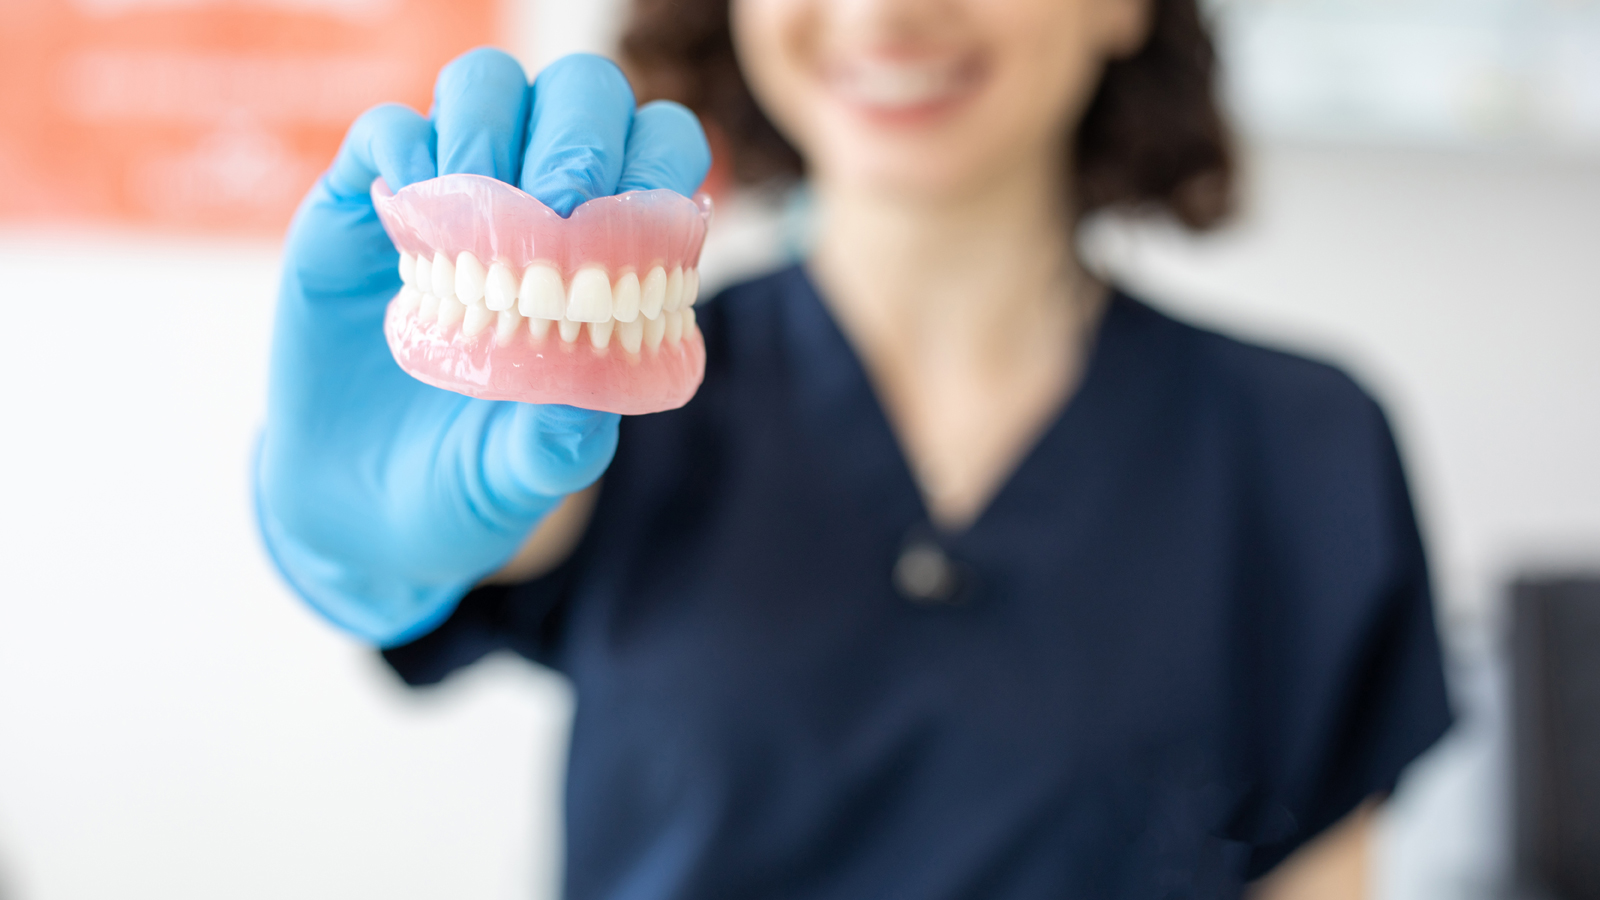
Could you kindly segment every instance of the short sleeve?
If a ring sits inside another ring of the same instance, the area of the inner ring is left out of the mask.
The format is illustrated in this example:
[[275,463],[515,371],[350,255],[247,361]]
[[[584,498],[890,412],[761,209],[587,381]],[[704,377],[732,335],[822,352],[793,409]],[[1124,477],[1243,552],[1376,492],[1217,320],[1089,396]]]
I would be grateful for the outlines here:
[[1316,479],[1321,487],[1292,493],[1298,508],[1283,515],[1303,522],[1317,549],[1291,548],[1288,558],[1302,561],[1286,596],[1307,599],[1307,606],[1285,617],[1284,652],[1275,657],[1278,674],[1295,689],[1276,695],[1283,707],[1267,717],[1275,729],[1275,794],[1294,826],[1285,837],[1256,845],[1249,877],[1262,876],[1298,848],[1349,814],[1367,798],[1392,792],[1403,770],[1442,736],[1452,722],[1425,554],[1401,462],[1390,428],[1377,405],[1351,383],[1343,401],[1330,406],[1346,414],[1318,414],[1324,425],[1299,439],[1318,442],[1319,451],[1301,454],[1314,468],[1295,475]]
[[467,594],[450,617],[437,628],[408,643],[381,651],[384,661],[409,685],[420,686],[432,684],[498,650],[512,650],[538,662],[546,662],[548,644],[573,579],[574,561],[569,562],[546,576],[520,584],[480,586]]

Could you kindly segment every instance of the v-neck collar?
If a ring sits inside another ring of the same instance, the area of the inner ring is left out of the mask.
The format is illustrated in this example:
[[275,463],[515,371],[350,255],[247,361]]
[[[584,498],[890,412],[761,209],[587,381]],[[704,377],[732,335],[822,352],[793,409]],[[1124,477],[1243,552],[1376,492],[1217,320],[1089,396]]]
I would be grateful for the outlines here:
[[893,506],[913,519],[910,526],[938,536],[944,543],[956,543],[985,528],[988,521],[1003,513],[1014,492],[1030,481],[1035,469],[1057,454],[1052,452],[1082,427],[1078,423],[1102,405],[1101,396],[1107,392],[1117,346],[1131,326],[1136,303],[1113,285],[1089,348],[1088,357],[1080,382],[971,521],[958,531],[937,529],[906,454],[864,364],[837,323],[801,263],[788,272],[794,286],[784,310],[786,336],[797,383],[798,400],[829,426],[838,439],[826,442],[841,454],[832,464],[859,485],[887,478],[893,483],[878,483],[875,491],[893,492]]

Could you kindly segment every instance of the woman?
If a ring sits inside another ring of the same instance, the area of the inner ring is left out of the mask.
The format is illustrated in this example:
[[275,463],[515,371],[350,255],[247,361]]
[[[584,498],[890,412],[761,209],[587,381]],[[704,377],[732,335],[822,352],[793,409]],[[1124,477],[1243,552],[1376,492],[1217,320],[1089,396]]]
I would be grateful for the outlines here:
[[687,408],[640,418],[469,399],[411,382],[388,358],[379,323],[399,279],[365,189],[467,170],[515,182],[564,214],[589,197],[637,188],[694,189],[710,159],[695,119],[672,103],[638,108],[619,72],[591,56],[558,61],[530,87],[509,57],[478,50],[441,72],[431,120],[393,106],[363,116],[289,237],[258,490],[263,533],[286,578],[327,617],[376,644],[409,682],[430,682],[496,648],[511,647],[570,676],[577,696],[567,788],[568,897],[1225,897],[1256,881],[1263,896],[1360,896],[1369,808],[1448,724],[1424,560],[1394,445],[1378,407],[1338,371],[1183,325],[1088,276],[1071,251],[1083,215],[1114,203],[1155,206],[1203,228],[1225,209],[1230,162],[1210,89],[1212,56],[1192,0],[682,0],[638,3],[625,46],[641,81],[706,113],[749,177],[803,168],[817,201],[817,244],[806,264],[728,290],[702,308],[707,380]]

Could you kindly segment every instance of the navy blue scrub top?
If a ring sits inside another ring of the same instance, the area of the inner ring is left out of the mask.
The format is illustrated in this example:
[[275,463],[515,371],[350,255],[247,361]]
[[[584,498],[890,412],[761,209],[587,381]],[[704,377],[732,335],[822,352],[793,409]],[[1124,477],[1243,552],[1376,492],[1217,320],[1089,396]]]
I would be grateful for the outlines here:
[[1380,407],[1339,370],[1185,325],[1120,292],[1111,299],[1081,388],[979,518],[960,534],[938,534],[859,361],[799,267],[729,289],[702,309],[709,361],[703,388],[682,410],[627,419],[590,527],[570,562],[531,584],[475,590],[439,629],[384,656],[408,683],[430,683],[494,650],[507,647],[569,676],[577,696],[566,791],[566,896],[575,900],[839,898],[843,900],[1229,897],[1373,793],[1391,790],[1402,768],[1438,738],[1450,722],[1424,557],[1398,455]]

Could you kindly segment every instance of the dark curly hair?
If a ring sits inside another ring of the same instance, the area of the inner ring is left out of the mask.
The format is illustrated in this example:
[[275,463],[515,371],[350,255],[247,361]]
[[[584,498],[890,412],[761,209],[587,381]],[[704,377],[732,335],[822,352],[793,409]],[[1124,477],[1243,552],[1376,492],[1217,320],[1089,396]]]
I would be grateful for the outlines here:
[[[1109,63],[1076,133],[1072,157],[1074,194],[1080,216],[1108,207],[1163,208],[1193,230],[1217,224],[1231,209],[1235,166],[1229,130],[1214,92],[1216,54],[1195,0],[1153,0],[1150,35],[1140,51]],[[802,159],[765,116],[750,93],[739,70],[732,41],[727,0],[632,0],[620,47],[623,63],[642,100],[671,99],[684,103],[712,125],[737,181],[749,183],[802,175]]]

